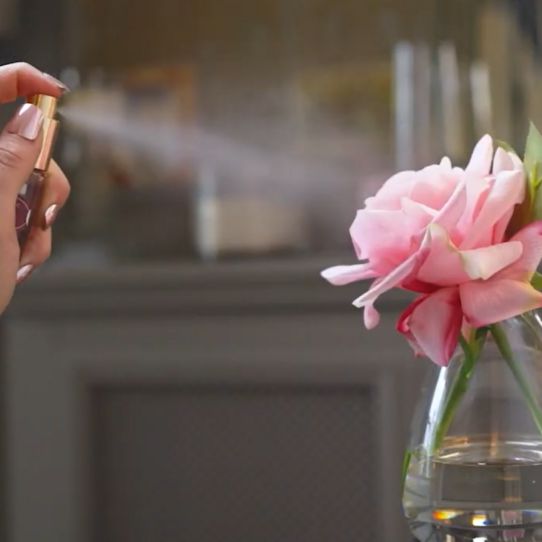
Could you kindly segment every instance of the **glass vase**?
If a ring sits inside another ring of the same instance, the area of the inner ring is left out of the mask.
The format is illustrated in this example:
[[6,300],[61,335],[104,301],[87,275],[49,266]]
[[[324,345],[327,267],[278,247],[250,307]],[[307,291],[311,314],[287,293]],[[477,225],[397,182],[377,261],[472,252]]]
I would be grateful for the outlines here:
[[403,506],[413,534],[419,542],[490,541],[498,540],[515,542],[542,540],[542,321],[536,313],[528,313],[477,331],[469,342],[464,341],[447,368],[433,367],[415,415],[410,445],[405,456]]

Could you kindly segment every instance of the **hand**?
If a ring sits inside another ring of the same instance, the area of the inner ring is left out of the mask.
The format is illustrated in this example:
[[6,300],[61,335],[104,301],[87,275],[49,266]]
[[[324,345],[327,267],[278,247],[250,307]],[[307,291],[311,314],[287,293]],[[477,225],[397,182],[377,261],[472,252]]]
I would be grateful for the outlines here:
[[[12,297],[16,284],[27,278],[34,269],[40,265],[49,257],[51,250],[51,226],[59,210],[64,204],[69,194],[70,189],[68,181],[56,163],[52,162],[42,196],[41,205],[37,212],[27,241],[21,255],[15,228],[15,212],[17,195],[32,173],[41,149],[43,115],[34,105],[24,105],[18,110],[0,135],[0,313],[2,313]],[[0,67],[0,104],[14,101],[19,97],[25,97],[35,94],[45,94],[59,98],[67,89],[61,82],[27,64],[19,63]]]

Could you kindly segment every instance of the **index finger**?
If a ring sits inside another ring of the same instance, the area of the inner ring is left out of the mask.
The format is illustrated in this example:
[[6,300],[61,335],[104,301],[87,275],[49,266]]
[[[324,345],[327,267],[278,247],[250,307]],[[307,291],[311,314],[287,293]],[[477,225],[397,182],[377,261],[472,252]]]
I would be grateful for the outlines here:
[[19,97],[26,97],[35,94],[46,94],[57,98],[61,96],[66,89],[58,82],[53,78],[34,67],[25,63],[16,63],[3,66],[0,66],[0,103],[5,103],[14,101]]

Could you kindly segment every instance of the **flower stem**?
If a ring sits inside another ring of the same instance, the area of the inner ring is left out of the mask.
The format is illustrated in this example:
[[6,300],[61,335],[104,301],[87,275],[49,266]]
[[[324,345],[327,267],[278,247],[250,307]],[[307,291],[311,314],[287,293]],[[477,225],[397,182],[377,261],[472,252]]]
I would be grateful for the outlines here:
[[522,371],[520,366],[515,359],[511,348],[505,333],[500,324],[494,324],[490,326],[491,332],[500,351],[503,357],[507,363],[518,384],[521,389],[535,423],[540,433],[542,434],[542,412],[530,386]]
[[469,344],[461,334],[460,339],[460,343],[464,353],[464,357],[460,368],[454,380],[449,394],[446,401],[441,418],[434,434],[430,448],[430,456],[434,455],[437,450],[441,447],[443,439],[446,435],[453,420],[457,407],[467,388],[468,383],[471,377],[480,349]]
[[403,459],[402,470],[402,481],[403,487],[404,487],[410,464],[412,457],[413,452],[411,450],[407,449],[405,452]]

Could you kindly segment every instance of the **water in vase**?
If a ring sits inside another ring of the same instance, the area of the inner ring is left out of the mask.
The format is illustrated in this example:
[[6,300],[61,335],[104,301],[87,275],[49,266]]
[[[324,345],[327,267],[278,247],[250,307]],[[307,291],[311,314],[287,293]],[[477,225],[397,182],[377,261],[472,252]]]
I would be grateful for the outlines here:
[[520,438],[506,441],[481,437],[477,438],[470,437],[447,439],[437,456],[429,458],[419,449],[412,453],[405,479],[404,506],[413,534],[422,542],[443,542],[468,541],[478,542],[495,541],[521,542],[542,540],[542,440],[527,440]]

